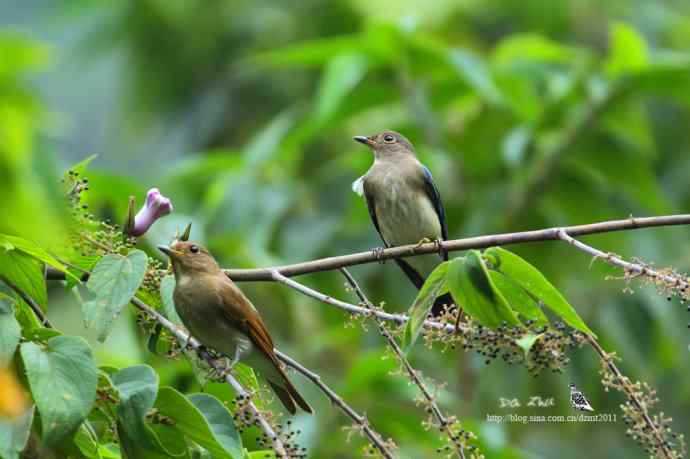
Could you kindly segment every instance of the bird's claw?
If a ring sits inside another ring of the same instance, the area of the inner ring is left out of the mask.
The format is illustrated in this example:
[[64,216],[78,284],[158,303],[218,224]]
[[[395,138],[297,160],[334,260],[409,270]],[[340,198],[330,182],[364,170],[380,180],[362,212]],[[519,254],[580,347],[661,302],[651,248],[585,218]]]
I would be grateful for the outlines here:
[[218,367],[213,368],[214,377],[223,382],[229,374],[233,371],[234,367],[239,361],[240,353],[236,352],[235,356],[231,359],[227,357],[221,357],[219,361],[224,361],[225,365]]
[[443,240],[438,238],[432,241],[434,244],[436,248],[436,250],[441,258],[446,259],[447,251],[444,249],[443,244]]
[[214,368],[213,371],[212,379],[220,381],[224,381],[226,378],[232,371],[234,365],[230,365],[228,366]]
[[433,241],[430,239],[425,237],[425,238],[422,239],[416,244],[415,249],[417,249],[421,247],[423,245],[427,243],[431,243]]
[[373,255],[380,264],[385,264],[385,260],[382,258],[385,247],[377,247],[372,250]]

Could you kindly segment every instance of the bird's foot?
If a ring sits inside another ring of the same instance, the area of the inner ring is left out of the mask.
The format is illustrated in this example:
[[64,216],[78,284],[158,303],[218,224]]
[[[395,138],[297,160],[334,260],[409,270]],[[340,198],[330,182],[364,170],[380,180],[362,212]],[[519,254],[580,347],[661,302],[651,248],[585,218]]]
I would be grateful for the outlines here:
[[226,378],[232,371],[234,364],[227,365],[218,367],[214,367],[211,376],[212,380],[220,382],[224,382]]
[[444,249],[443,244],[443,240],[439,238],[436,239],[432,241],[436,247],[436,250],[441,258],[445,260],[447,259],[447,251]]
[[417,249],[421,247],[422,245],[433,242],[432,240],[426,237],[425,237],[419,241],[415,246],[415,249]]
[[224,356],[219,357],[216,361],[220,364],[213,367],[211,378],[218,381],[223,382],[229,374],[231,374],[235,366],[239,361],[239,353],[236,353],[232,359]]
[[184,345],[184,349],[190,351],[191,351],[194,349],[191,344],[192,335],[189,335]]
[[380,264],[385,264],[385,259],[382,258],[385,247],[377,247],[372,250],[373,255]]

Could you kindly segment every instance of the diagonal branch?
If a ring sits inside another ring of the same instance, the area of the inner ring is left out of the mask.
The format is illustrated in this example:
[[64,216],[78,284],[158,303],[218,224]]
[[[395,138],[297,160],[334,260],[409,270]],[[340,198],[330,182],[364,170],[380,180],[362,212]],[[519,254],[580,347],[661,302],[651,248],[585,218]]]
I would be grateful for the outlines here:
[[[357,265],[438,252],[440,248],[450,252],[477,249],[521,243],[560,240],[558,232],[563,231],[572,237],[594,234],[663,226],[690,225],[690,214],[674,215],[625,219],[559,228],[551,228],[529,231],[488,235],[421,244],[393,247],[374,252],[369,251],[320,259],[282,266],[254,269],[229,269],[224,271],[235,281],[260,281],[273,280],[272,271],[276,270],[282,275],[288,277],[343,268]],[[49,267],[47,271],[47,278],[51,280],[64,280],[64,273]],[[82,280],[87,279],[83,275]]]
[[53,328],[52,324],[49,321],[36,301],[30,296],[21,288],[13,282],[3,275],[0,275],[0,280],[4,283],[20,297],[23,301],[27,303],[39,320],[45,327],[49,328]]
[[273,444],[273,448],[278,458],[288,459],[288,455],[282,441],[264,417],[261,412],[250,399],[250,395],[234,377],[223,369],[209,353],[201,349],[201,344],[193,337],[184,331],[148,305],[134,296],[131,301],[133,305],[151,317],[176,337],[182,343],[187,343],[192,349],[196,350],[203,359],[215,370],[220,374],[222,374],[227,383],[234,389],[237,394],[248,401],[247,405],[262,431]]
[[[586,339],[605,364],[608,369],[623,389],[632,404],[641,415],[644,422],[653,435],[662,458],[676,458],[665,439],[660,426],[651,419],[645,403],[641,401],[636,390],[630,386],[629,380],[623,375],[616,365],[612,357],[608,355],[593,337],[586,335]],[[583,243],[573,238],[563,230],[558,230],[559,239],[595,257],[603,260],[612,266],[622,268],[627,272],[640,276],[647,276],[660,281],[671,288],[685,290],[689,287],[687,281],[677,276],[661,273],[647,266],[626,261],[620,257],[611,253],[607,253]]]
[[[457,440],[460,438],[454,434],[451,429],[453,422],[443,414],[435,399],[422,379],[419,372],[413,367],[405,356],[395,339],[380,319],[375,321],[380,333],[386,340],[411,380],[417,386],[433,416],[438,424],[438,428],[444,433],[457,452],[458,457],[465,459],[464,444]],[[349,284],[361,301],[370,312],[376,309],[352,276],[344,267],[340,271],[346,278]]]
[[389,449],[385,442],[380,435],[370,427],[368,420],[365,415],[360,415],[351,407],[334,391],[330,388],[322,381],[320,376],[303,366],[293,359],[276,349],[276,354],[280,360],[300,373],[309,379],[328,397],[331,402],[337,406],[358,425],[360,430],[369,438],[371,442],[380,452],[386,459],[392,459],[396,457]]
[[667,459],[673,459],[677,457],[671,449],[668,443],[664,438],[663,434],[659,425],[653,421],[649,414],[645,403],[640,398],[634,387],[631,387],[629,379],[623,375],[610,355],[606,353],[596,340],[592,336],[586,335],[587,340],[623,389],[626,395],[637,411],[641,415],[644,422],[654,437],[658,451],[662,458]]

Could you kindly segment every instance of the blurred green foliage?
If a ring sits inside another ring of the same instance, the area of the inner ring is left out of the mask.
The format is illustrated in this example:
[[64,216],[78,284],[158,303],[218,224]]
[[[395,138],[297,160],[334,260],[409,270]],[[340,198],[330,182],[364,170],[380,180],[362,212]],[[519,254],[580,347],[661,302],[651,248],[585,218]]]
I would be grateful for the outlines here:
[[[371,155],[349,139],[390,127],[411,138],[422,161],[432,170],[446,204],[451,238],[637,216],[688,211],[690,203],[690,7],[683,1],[614,0],[434,1],[238,1],[36,2],[0,4],[0,233],[22,235],[60,255],[60,237],[66,225],[57,170],[96,152],[99,156],[90,167],[87,201],[94,214],[122,222],[129,194],[141,199],[152,185],[174,200],[175,213],[157,223],[140,246],[146,250],[167,240],[190,220],[194,223],[192,237],[207,244],[226,267],[260,267],[370,249],[380,244],[362,201],[349,187],[370,166]],[[567,413],[568,382],[575,381],[600,413],[615,412],[622,399],[600,389],[596,356],[588,348],[575,352],[567,374],[531,379],[525,369],[496,362],[486,367],[479,355],[417,348],[411,355],[412,362],[435,380],[449,382],[438,399],[478,434],[487,457],[581,457],[585,440],[589,457],[643,457],[643,452],[625,438],[623,424],[494,424],[486,421],[486,414],[506,414],[498,398],[555,397],[557,404],[543,414]],[[690,390],[677,382],[689,379],[687,313],[646,286],[626,295],[621,282],[605,280],[615,272],[560,243],[522,244],[514,250],[543,271],[602,340],[605,349],[618,351],[625,372],[658,388],[663,410],[674,418],[676,431],[689,431]],[[437,432],[424,430],[411,386],[389,373],[393,367],[374,328],[345,327],[343,314],[272,284],[241,285],[261,310],[280,348],[319,373],[383,434],[396,440],[404,457],[425,457],[438,446]],[[48,316],[62,332],[88,337],[99,365],[149,364],[156,369],[162,383],[187,393],[199,390],[189,365],[150,355],[130,313],[119,319],[105,345],[83,328],[78,302],[57,285],[50,287]],[[690,246],[685,228],[664,228],[588,237],[599,248],[688,271]],[[312,457],[360,457],[361,439],[346,442],[345,421],[308,382],[298,381],[319,415],[295,419]],[[351,270],[374,301],[385,301],[387,310],[407,310],[416,295],[392,264],[363,266]],[[354,301],[337,273],[322,273],[301,279],[324,292]]]

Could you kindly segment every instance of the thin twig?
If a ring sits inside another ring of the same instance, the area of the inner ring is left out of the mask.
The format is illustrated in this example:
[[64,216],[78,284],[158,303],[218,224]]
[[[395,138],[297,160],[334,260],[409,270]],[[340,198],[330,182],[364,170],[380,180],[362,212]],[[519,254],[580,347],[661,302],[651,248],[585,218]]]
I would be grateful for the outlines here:
[[[402,314],[397,314],[389,313],[376,309],[371,310],[366,308],[342,301],[310,288],[283,275],[276,270],[271,272],[272,280],[287,286],[305,295],[354,315],[361,315],[369,317],[374,317],[382,320],[394,322],[398,324],[404,324],[409,320],[409,316]],[[429,328],[443,330],[450,334],[457,332],[453,324],[448,324],[430,320],[426,320],[422,323],[425,328]],[[460,327],[460,331],[467,331],[467,328],[461,322]]]
[[[572,237],[594,234],[663,226],[690,225],[690,214],[673,215],[616,220],[575,226],[481,236],[421,244],[417,244],[388,248],[377,252],[369,251],[280,266],[255,269],[232,269],[224,270],[233,281],[261,281],[272,280],[272,271],[276,270],[287,277],[331,270],[390,259],[407,257],[437,252],[441,249],[451,252],[531,242],[559,240],[558,231],[564,231]],[[65,274],[50,267],[47,271],[47,278],[51,280],[64,280]]]
[[629,383],[627,379],[618,368],[612,358],[608,355],[594,338],[589,335],[585,335],[587,340],[620,384],[624,389],[627,396],[638,411],[642,416],[648,428],[652,431],[657,442],[657,446],[663,455],[662,458],[673,459],[676,457],[673,452],[669,447],[663,436],[659,426],[651,418],[644,404],[639,398],[635,390],[629,387]]
[[201,345],[198,341],[148,305],[134,296],[130,302],[139,309],[154,319],[176,337],[181,343],[185,343],[198,352],[203,359],[215,370],[224,377],[225,381],[230,385],[238,395],[248,401],[247,405],[252,414],[267,437],[272,443],[277,457],[287,459],[288,457],[283,443],[276,433],[264,417],[261,412],[250,399],[250,395],[243,387],[230,373],[225,371],[207,352],[200,350]]
[[[455,436],[451,429],[452,423],[446,418],[436,402],[435,398],[431,393],[422,379],[419,372],[410,364],[395,339],[381,320],[375,321],[380,333],[386,340],[405,370],[409,377],[421,392],[438,424],[439,429],[446,435],[455,448],[459,458],[465,459],[464,448],[463,444],[454,440]],[[368,310],[373,311],[376,309],[360,287],[354,278],[345,268],[341,268],[340,270],[362,303]]]
[[308,369],[280,351],[276,350],[276,354],[280,360],[300,373],[313,382],[329,399],[334,404],[338,407],[359,426],[359,429],[364,432],[371,442],[381,453],[385,458],[392,459],[396,457],[388,448],[385,442],[380,435],[370,427],[369,422],[365,415],[360,415],[351,407],[334,391],[324,383],[319,375]]
[[686,289],[690,288],[690,284],[677,276],[662,273],[647,266],[635,263],[631,263],[616,255],[611,253],[607,253],[576,240],[563,229],[558,231],[558,238],[580,250],[591,255],[597,259],[601,259],[610,265],[624,269],[626,271],[660,280],[666,284],[682,289]]
[[54,328],[45,315],[40,307],[36,301],[32,298],[21,288],[6,277],[4,275],[0,275],[0,280],[5,283],[8,287],[20,296],[22,300],[27,303],[39,320],[45,327],[50,328]]

